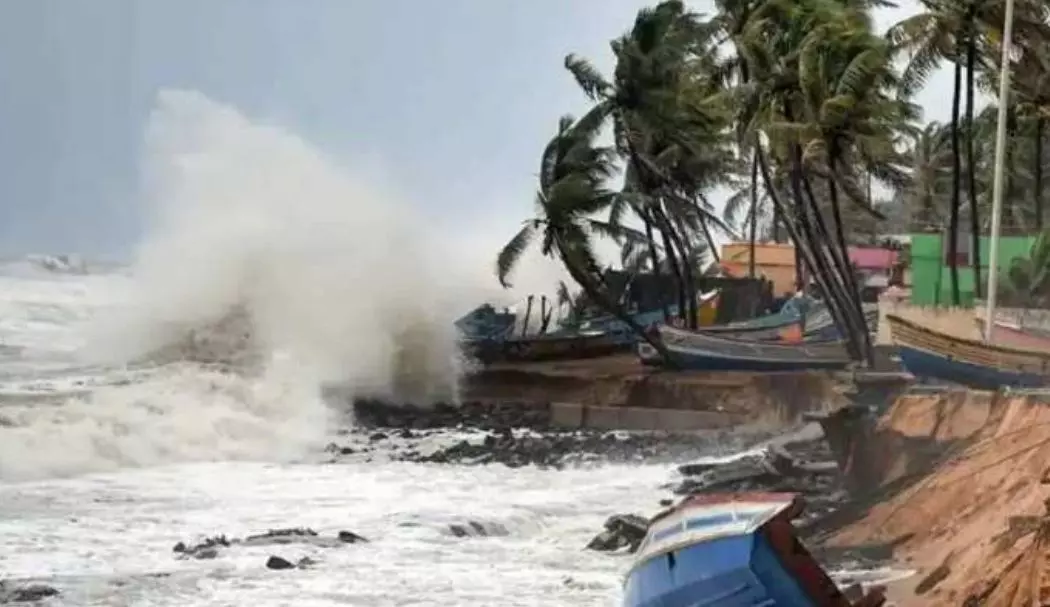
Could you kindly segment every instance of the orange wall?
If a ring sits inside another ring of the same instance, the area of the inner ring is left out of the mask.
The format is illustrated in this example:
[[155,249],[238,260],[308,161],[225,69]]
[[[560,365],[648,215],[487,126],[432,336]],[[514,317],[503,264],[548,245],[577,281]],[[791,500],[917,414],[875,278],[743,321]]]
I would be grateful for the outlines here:
[[[788,293],[794,293],[796,279],[794,263],[794,247],[789,244],[765,243],[755,243],[756,274],[773,282],[773,296],[778,296]],[[725,243],[722,248],[722,265],[733,277],[747,277],[749,268],[750,258],[749,243]]]

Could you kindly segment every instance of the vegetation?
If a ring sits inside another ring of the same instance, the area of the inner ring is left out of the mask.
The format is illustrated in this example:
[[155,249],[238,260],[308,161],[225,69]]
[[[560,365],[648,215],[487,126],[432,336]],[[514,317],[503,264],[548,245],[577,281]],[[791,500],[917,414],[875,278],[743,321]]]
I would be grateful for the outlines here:
[[1002,304],[1015,307],[1024,307],[1046,309],[1050,303],[1050,230],[1043,230],[1032,244],[1027,258],[1020,257],[1012,260],[1009,268],[1000,281],[1002,296]]
[[[537,212],[499,253],[496,272],[503,285],[526,247],[535,237],[544,254],[560,259],[587,297],[611,314],[630,319],[609,293],[592,246],[594,238],[611,238],[621,245],[624,268],[669,275],[677,286],[679,314],[695,327],[695,281],[702,262],[717,258],[712,234],[794,242],[799,276],[818,285],[856,360],[870,359],[871,347],[846,246],[907,229],[948,229],[950,249],[955,252],[964,215],[975,240],[988,221],[995,128],[995,107],[976,108],[976,96],[997,93],[1004,4],[987,0],[920,0],[924,10],[883,32],[875,31],[872,15],[886,0],[716,0],[717,13],[708,17],[691,12],[681,0],[668,0],[640,11],[630,29],[611,43],[616,67],[605,76],[584,59],[570,54],[564,64],[593,105],[581,119],[564,118],[542,157]],[[1039,0],[1016,0],[1013,54],[1015,61],[1008,111],[1009,150],[1004,226],[1043,225],[1046,123],[1050,115],[1050,7]],[[953,67],[952,117],[949,124],[925,123],[913,99],[941,64]],[[716,211],[710,200],[717,190],[731,192],[723,214]],[[958,304],[958,269],[951,254],[953,295]],[[612,133],[609,147],[597,145],[601,132]]]

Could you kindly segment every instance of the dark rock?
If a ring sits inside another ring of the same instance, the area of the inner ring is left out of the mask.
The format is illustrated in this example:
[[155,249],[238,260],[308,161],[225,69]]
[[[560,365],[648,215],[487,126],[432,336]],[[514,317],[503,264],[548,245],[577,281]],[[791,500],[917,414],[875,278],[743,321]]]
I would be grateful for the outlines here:
[[60,594],[58,590],[50,586],[42,584],[33,584],[16,587],[11,587],[4,583],[0,582],[0,604],[17,603],[37,602],[50,597],[56,596]]
[[635,552],[648,531],[649,520],[636,514],[620,514],[609,517],[604,524],[604,530],[596,536],[588,543],[587,548],[600,551],[616,551],[626,547],[631,552]]
[[283,570],[292,569],[297,566],[282,557],[271,555],[266,562],[265,566],[269,569],[274,570]]
[[221,548],[225,548],[230,546],[230,542],[224,535],[206,538],[202,541],[194,545],[190,546],[180,541],[174,546],[173,551],[180,554],[180,558],[192,558],[202,560],[209,560],[217,557]]
[[338,540],[344,543],[367,543],[369,540],[351,531],[342,530],[344,531],[339,531],[337,536]]
[[454,523],[449,525],[448,528],[451,534],[456,537],[501,537],[509,535],[509,531],[505,526],[500,523],[492,522],[484,522],[473,520],[462,523]]
[[369,437],[369,440],[374,442],[387,439],[388,435],[382,432],[376,432]]

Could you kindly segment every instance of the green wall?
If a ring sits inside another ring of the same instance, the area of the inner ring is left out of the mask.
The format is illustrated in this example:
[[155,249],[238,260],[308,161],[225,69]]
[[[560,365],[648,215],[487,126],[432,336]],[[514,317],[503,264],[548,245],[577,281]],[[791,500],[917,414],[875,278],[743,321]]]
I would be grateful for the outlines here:
[[[935,305],[951,305],[951,286],[950,267],[943,264],[942,234],[913,234],[911,238],[910,255],[912,291],[911,300],[913,304],[930,306]],[[1000,273],[1008,267],[1015,257],[1026,257],[1036,236],[1001,236],[999,243],[999,256],[998,263]],[[971,266],[958,266],[961,305],[967,306],[972,305],[974,298],[974,274]],[[990,249],[988,237],[980,237],[980,243],[982,270],[982,293],[986,292],[988,258]]]

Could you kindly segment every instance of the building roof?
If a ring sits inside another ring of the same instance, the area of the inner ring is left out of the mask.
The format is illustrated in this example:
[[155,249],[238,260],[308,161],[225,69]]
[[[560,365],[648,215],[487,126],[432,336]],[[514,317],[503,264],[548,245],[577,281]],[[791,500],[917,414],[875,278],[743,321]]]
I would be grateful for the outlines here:
[[896,250],[871,247],[849,247],[849,255],[850,261],[860,269],[891,269],[897,262],[899,254]]

